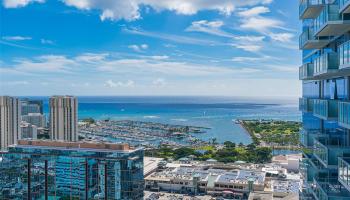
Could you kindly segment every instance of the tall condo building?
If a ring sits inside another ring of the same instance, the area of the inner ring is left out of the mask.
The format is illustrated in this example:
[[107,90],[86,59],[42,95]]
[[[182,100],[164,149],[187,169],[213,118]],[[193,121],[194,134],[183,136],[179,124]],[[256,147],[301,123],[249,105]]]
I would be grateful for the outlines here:
[[22,115],[21,120],[36,126],[39,127],[46,127],[46,120],[45,115],[44,115],[40,113],[28,113],[28,115]]
[[22,100],[21,101],[21,108],[22,106],[21,113],[23,115],[28,115],[30,113],[38,113],[43,114],[43,101],[41,100],[34,100],[24,99]]
[[20,140],[17,145],[10,146],[7,152],[0,152],[0,194],[0,199],[53,199],[62,200],[66,199],[107,200],[139,200],[143,199],[144,180],[143,171],[143,149],[134,149],[125,144],[91,143],[35,140]]
[[0,149],[3,150],[7,149],[8,146],[17,143],[17,140],[21,138],[21,131],[20,127],[21,117],[21,106],[19,99],[18,99],[14,97],[4,96],[0,96]]
[[78,141],[78,102],[76,97],[70,96],[52,96],[49,101],[50,117],[50,131],[51,139],[53,140],[74,141]]
[[303,93],[299,103],[303,118],[303,127],[300,133],[300,141],[305,149],[300,168],[304,178],[304,182],[300,199],[333,200],[350,200],[350,76],[350,0],[299,0],[299,16],[302,21],[302,33],[300,37],[300,49],[302,49],[302,65],[299,69],[299,76],[302,81]]

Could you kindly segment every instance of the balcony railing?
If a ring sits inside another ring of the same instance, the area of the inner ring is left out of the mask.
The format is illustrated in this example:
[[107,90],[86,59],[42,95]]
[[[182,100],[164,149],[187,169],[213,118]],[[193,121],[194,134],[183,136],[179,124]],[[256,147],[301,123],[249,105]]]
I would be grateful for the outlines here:
[[322,200],[350,200],[350,192],[345,189],[342,185],[338,183],[336,178],[319,178],[315,177],[312,186],[312,188],[315,199]]
[[338,116],[338,101],[336,100],[330,100],[314,99],[313,102],[313,112],[314,116],[316,116],[322,119],[327,120],[332,119],[336,119]]
[[304,147],[308,147],[309,146],[308,143],[308,134],[306,130],[302,129],[303,130],[300,130],[299,134],[299,138],[300,142]]
[[346,20],[343,20],[343,16],[339,11],[339,5],[337,4],[329,4],[325,6],[324,7],[322,11],[314,21],[314,24],[315,36],[338,36],[343,34],[349,30],[350,28],[350,22]]
[[350,66],[350,41],[348,41],[344,43],[340,45],[339,45],[338,49],[339,55],[339,69],[349,68]]
[[323,38],[315,37],[314,34],[313,29],[314,28],[310,27],[306,29],[305,29],[299,37],[299,48],[302,49],[320,49],[327,45],[330,41],[330,39],[326,37],[327,38]]
[[350,191],[350,157],[346,158],[342,157],[343,158],[339,158],[338,163],[338,179],[341,184]]
[[338,54],[334,52],[328,52],[322,54],[314,60],[314,71],[313,75],[316,76],[326,76],[330,73],[335,72],[337,71],[339,67],[338,58]]
[[299,79],[302,80],[307,80],[312,78],[313,77],[314,67],[313,63],[306,63],[299,67]]
[[325,0],[302,0],[300,1],[299,10],[299,15],[300,19],[314,18],[317,17],[322,10],[322,9],[325,4]]
[[314,150],[313,152],[315,157],[322,163],[325,168],[336,168],[338,163],[338,157],[346,156],[350,156],[350,146],[346,144],[344,140],[339,138],[330,138],[320,137],[314,141]]
[[313,108],[313,99],[305,98],[299,98],[299,110],[303,112],[312,112]]
[[339,102],[339,106],[338,119],[339,125],[340,125],[346,128],[350,129],[350,102]]
[[303,147],[307,148],[311,148],[313,147],[315,138],[322,137],[320,136],[324,136],[328,135],[319,131],[321,130],[315,130],[317,129],[311,130],[309,130],[301,129],[299,133],[299,138],[300,142],[303,146]]
[[350,0],[339,0],[340,12],[343,13],[350,13]]

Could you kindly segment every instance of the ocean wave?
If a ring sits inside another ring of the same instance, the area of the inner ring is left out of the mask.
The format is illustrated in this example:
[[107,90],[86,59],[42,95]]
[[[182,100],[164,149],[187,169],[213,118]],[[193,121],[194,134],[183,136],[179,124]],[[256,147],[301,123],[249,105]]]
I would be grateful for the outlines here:
[[144,119],[156,119],[161,118],[159,116],[155,116],[151,115],[149,116],[143,116]]

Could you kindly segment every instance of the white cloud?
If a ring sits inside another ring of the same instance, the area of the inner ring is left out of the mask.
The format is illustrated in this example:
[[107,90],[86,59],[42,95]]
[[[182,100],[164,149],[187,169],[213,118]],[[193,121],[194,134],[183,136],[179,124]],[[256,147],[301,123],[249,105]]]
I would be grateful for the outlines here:
[[43,3],[46,1],[44,0],[3,0],[3,6],[6,8],[17,8],[26,6],[31,3]]
[[117,83],[116,83],[111,80],[107,80],[104,85],[111,88],[116,87],[117,87]]
[[[241,11],[236,15],[240,17],[241,17],[240,22],[240,27],[241,29],[252,30],[260,33],[268,37],[272,40],[277,41],[283,43],[291,43],[293,38],[294,38],[294,34],[289,32],[293,32],[295,31],[285,27],[284,28],[285,23],[283,21],[269,17],[263,16],[262,15],[270,12],[270,9],[266,7],[262,6],[259,6],[248,9]],[[281,30],[286,31],[288,32],[281,33],[276,33],[276,30]]]
[[151,56],[149,57],[155,60],[164,60],[169,58],[169,57],[165,55],[160,55],[162,56]]
[[12,41],[18,41],[29,40],[33,39],[31,37],[23,36],[6,36],[2,37],[3,40]]
[[186,77],[201,76],[215,76],[238,75],[246,75],[256,71],[256,69],[248,68],[234,68],[223,66],[208,65],[191,63],[174,61],[160,60],[148,59],[125,59],[111,60],[100,63],[97,67],[97,70],[104,72],[122,74],[133,74],[154,75],[159,74],[171,76],[182,76]]
[[4,82],[5,85],[17,86],[20,85],[27,85],[30,83],[27,81],[7,81],[9,82]]
[[106,53],[99,53],[101,54],[93,53],[85,53],[83,54],[82,54],[76,57],[75,60],[78,61],[90,63],[94,63],[102,61],[110,54]]
[[42,39],[40,40],[42,44],[44,44],[53,45],[54,43],[54,41],[46,39]]
[[43,56],[36,57],[32,60],[28,59],[20,59],[14,60],[15,64],[13,69],[18,71],[32,73],[54,73],[52,72],[59,73],[69,73],[77,64],[75,61],[61,55],[45,55]]
[[126,28],[122,30],[124,31],[131,34],[146,36],[148,37],[161,39],[184,44],[191,44],[207,46],[208,45],[212,46],[215,45],[226,45],[225,43],[221,43],[219,42],[206,39],[202,39],[198,38],[183,36],[172,34],[167,34],[159,32],[152,32],[139,29],[134,29],[136,28],[130,29]]
[[245,19],[242,20],[242,24],[240,26],[241,28],[246,29],[255,30],[259,32],[265,32],[269,30],[271,28],[277,28],[282,29],[282,27],[283,23],[279,20],[274,19],[260,16],[255,16],[257,17],[252,17]]
[[214,35],[225,37],[233,37],[233,35],[229,33],[225,32],[219,29],[224,25],[223,21],[217,20],[218,21],[214,21],[200,20],[201,21],[196,21],[192,22],[191,27],[190,25],[187,29],[186,27],[186,31],[191,32],[202,32]]
[[268,59],[272,57],[268,56],[264,56],[262,57],[233,57],[231,60],[234,62],[252,62],[263,61]]
[[295,35],[291,33],[270,33],[270,35],[271,39],[276,41],[283,42],[292,42],[292,38],[293,39]]
[[[177,61],[171,60],[166,56],[137,56],[133,58],[127,58],[121,59],[117,54],[109,53],[85,53],[73,57],[69,57],[62,55],[45,55],[28,59],[20,59],[12,60],[13,64],[0,68],[0,71],[17,77],[20,76],[24,78],[29,77],[34,77],[43,76],[53,78],[57,76],[81,76],[92,74],[98,76],[105,77],[106,75],[121,78],[127,78],[131,80],[142,77],[166,77],[164,78],[174,77],[178,78],[201,77],[255,77],[257,73],[265,73],[270,76],[273,72],[277,72],[282,70],[287,72],[294,73],[297,68],[290,69],[286,67],[278,68],[278,62],[273,66],[269,66],[270,63],[263,62],[257,67],[256,63],[260,61],[266,61],[272,57],[266,56],[250,57],[236,56],[230,60],[238,63],[234,66],[220,64],[223,62],[195,62],[191,60],[185,61]],[[114,82],[112,77],[108,79],[111,80],[105,83],[108,87],[129,87],[135,84],[133,81],[122,81]],[[262,47],[258,46],[237,46],[237,48],[252,52],[257,51]],[[81,87],[90,79],[80,80]],[[160,83],[164,81],[159,80],[156,82]],[[263,70],[259,69],[263,66]],[[206,59],[209,61],[213,59]]]
[[142,52],[147,49],[148,49],[148,45],[147,44],[143,44],[139,45],[133,44],[134,45],[129,45],[128,48],[134,50],[136,52]]
[[166,85],[166,81],[162,78],[158,78],[152,81],[152,85],[153,85],[157,87],[162,87]]
[[104,85],[107,87],[113,88],[120,87],[133,87],[135,86],[135,82],[131,80],[128,80],[124,82],[121,81],[115,82],[111,80],[107,80]]
[[251,44],[232,44],[233,47],[244,50],[250,52],[257,52],[261,50],[263,46],[259,45]]
[[262,6],[257,6],[259,7],[255,7],[250,9],[244,10],[239,12],[238,15],[244,17],[251,17],[258,16],[265,13],[269,13],[270,11],[270,9],[266,7]]
[[236,36],[234,39],[247,42],[262,42],[265,38],[265,36]]
[[230,15],[234,11],[236,7],[251,6],[261,4],[268,4],[272,2],[272,0],[247,0],[243,1],[221,0],[201,0],[203,1],[195,0],[192,1],[176,0],[111,0],[62,0],[66,5],[75,7],[79,9],[86,10],[90,10],[95,9],[100,10],[101,14],[100,15],[101,20],[118,20],[123,19],[129,21],[137,20],[141,18],[141,12],[140,14],[141,7],[151,8],[159,12],[166,10],[173,11],[178,14],[187,15],[192,15],[202,10],[212,10],[217,11],[225,15]]

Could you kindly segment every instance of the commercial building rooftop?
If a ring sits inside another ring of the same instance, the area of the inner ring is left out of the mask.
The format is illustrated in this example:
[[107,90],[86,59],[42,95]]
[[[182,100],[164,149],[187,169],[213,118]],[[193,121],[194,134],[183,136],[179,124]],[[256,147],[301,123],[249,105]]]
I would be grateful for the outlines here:
[[217,177],[213,182],[224,183],[237,183],[248,184],[248,180],[251,179],[255,184],[262,185],[264,184],[266,172],[262,172],[243,170],[232,170],[216,169],[208,168],[210,169],[205,169],[198,167],[188,167],[180,166],[182,167],[171,168],[167,168],[166,170],[159,172],[155,172],[145,179],[169,180],[173,179],[192,180],[194,176],[200,177],[200,181],[208,181],[209,176],[213,176]]
[[65,149],[84,150],[105,151],[131,151],[136,150],[132,148],[127,144],[120,144],[104,143],[100,143],[78,142],[70,142],[62,141],[40,140],[19,140],[17,144],[18,145],[13,145],[15,146],[23,148],[27,148],[25,147],[31,148],[35,146],[35,148],[39,148],[58,149]]

